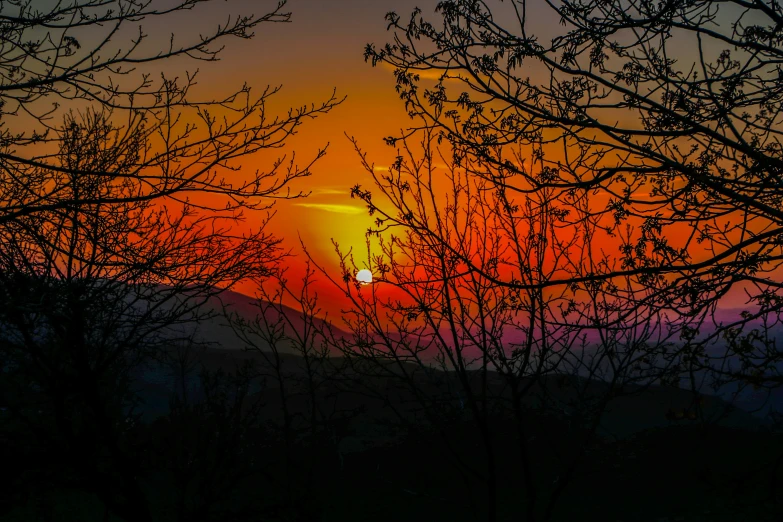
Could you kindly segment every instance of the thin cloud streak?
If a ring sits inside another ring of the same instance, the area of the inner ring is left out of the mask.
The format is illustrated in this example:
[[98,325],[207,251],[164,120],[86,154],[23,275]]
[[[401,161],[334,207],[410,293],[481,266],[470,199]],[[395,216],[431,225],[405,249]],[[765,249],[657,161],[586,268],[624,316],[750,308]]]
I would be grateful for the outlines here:
[[342,214],[355,215],[362,214],[366,212],[365,208],[356,206],[339,204],[313,203],[296,203],[295,206],[310,208],[321,210],[334,213]]
[[316,196],[327,195],[347,195],[351,191],[347,188],[323,187],[319,187],[312,190],[312,195]]

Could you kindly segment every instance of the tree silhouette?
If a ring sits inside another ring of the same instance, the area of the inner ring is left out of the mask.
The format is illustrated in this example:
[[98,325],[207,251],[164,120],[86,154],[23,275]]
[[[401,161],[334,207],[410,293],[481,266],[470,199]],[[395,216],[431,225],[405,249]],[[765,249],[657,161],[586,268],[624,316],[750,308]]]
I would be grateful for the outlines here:
[[[759,386],[778,386],[780,355],[768,333],[779,323],[781,238],[780,56],[781,8],[778,2],[609,2],[584,0],[548,2],[546,9],[523,0],[505,3],[470,0],[440,1],[433,21],[416,9],[407,20],[394,12],[387,15],[393,41],[383,46],[368,45],[364,57],[374,65],[385,64],[394,68],[398,92],[417,129],[427,129],[447,144],[455,165],[487,183],[499,196],[523,206],[546,197],[548,226],[556,230],[548,245],[554,256],[546,273],[529,275],[530,251],[502,275],[482,268],[471,257],[422,221],[415,221],[415,229],[446,249],[469,270],[497,285],[517,290],[570,288],[574,311],[589,302],[596,288],[608,309],[603,324],[634,322],[644,325],[662,312],[666,330],[678,331],[681,338],[676,355],[667,355],[690,377],[701,371],[711,371],[718,386],[734,380]],[[744,292],[747,310],[728,318],[715,314],[721,299]],[[394,215],[381,218],[380,226],[407,222]],[[524,236],[530,229],[521,223],[516,233]],[[395,145],[401,137],[387,139]]]
[[[340,252],[343,279],[335,281],[354,302],[346,320],[354,338],[341,344],[345,355],[371,376],[383,375],[401,382],[418,408],[415,424],[435,431],[463,474],[467,492],[479,485],[485,494],[476,517],[493,521],[509,515],[499,512],[504,482],[511,479],[526,520],[551,520],[571,480],[606,447],[608,413],[626,396],[640,394],[652,385],[677,385],[684,379],[692,395],[689,405],[660,414],[670,422],[696,422],[704,433],[727,410],[705,407],[705,382],[720,390],[733,385],[778,386],[781,357],[774,340],[780,312],[780,57],[781,9],[777,2],[547,2],[547,8],[523,0],[510,2],[440,1],[432,19],[416,9],[407,20],[395,13],[387,15],[392,42],[366,48],[365,60],[393,68],[397,90],[411,119],[411,128],[386,140],[398,154],[390,168],[377,168],[352,141],[375,186],[355,185],[351,195],[363,201],[377,221],[368,234],[378,238],[378,252],[366,261],[387,291],[361,285],[353,276],[357,269],[351,254]],[[461,444],[459,419],[469,418],[481,459],[476,462]],[[722,314],[717,306],[744,289],[747,311]],[[511,461],[514,471],[506,476],[502,468]],[[541,452],[559,455],[554,463]]]
[[[665,330],[665,316],[654,308],[609,306],[601,286],[590,286],[587,302],[575,303],[570,285],[553,292],[547,289],[494,284],[526,261],[523,279],[544,280],[555,271],[564,274],[577,270],[564,253],[582,238],[560,239],[558,225],[562,220],[549,191],[514,200],[482,178],[469,175],[477,166],[438,155],[436,135],[425,131],[423,141],[414,148],[409,137],[402,141],[399,159],[388,171],[375,169],[356,145],[366,170],[376,183],[372,192],[355,187],[354,194],[371,204],[380,226],[390,234],[380,234],[377,255],[369,260],[383,289],[359,284],[352,276],[357,270],[350,255],[340,252],[344,278],[333,282],[343,288],[353,305],[343,317],[353,337],[335,342],[363,378],[356,385],[388,403],[388,389],[377,384],[390,380],[403,388],[414,410],[397,412],[404,430],[438,433],[471,491],[480,487],[485,496],[475,500],[476,519],[498,520],[502,492],[515,486],[527,520],[548,520],[581,463],[593,453],[597,439],[615,436],[605,417],[611,401],[644,393],[651,385],[677,377],[680,370],[664,356],[679,342],[679,333]],[[466,430],[477,438],[482,459],[470,454],[459,440]],[[542,462],[541,452],[559,455],[554,461]]]
[[[252,303],[257,315],[250,319],[227,309],[229,323],[257,362],[251,367],[254,377],[264,383],[265,397],[275,408],[265,422],[265,426],[281,444],[282,472],[278,480],[280,506],[296,518],[312,517],[322,509],[314,500],[318,484],[316,473],[325,466],[332,472],[342,459],[339,448],[344,434],[338,432],[356,413],[353,409],[344,407],[338,399],[340,381],[344,378],[344,370],[339,362],[332,359],[335,334],[331,324],[322,317],[317,293],[312,289],[315,271],[308,264],[299,282],[301,288],[295,291],[288,279],[288,269],[283,268],[265,281],[259,281],[257,299]],[[294,308],[287,307],[283,301],[290,301]]]
[[[263,16],[233,16],[211,33],[198,35],[184,32],[162,43],[147,35],[137,22],[159,19],[174,22],[178,13],[210,2],[181,1],[164,7],[152,2],[90,0],[42,7],[36,2],[4,2],[1,13],[3,38],[0,67],[4,80],[0,97],[3,126],[0,150],[0,329],[2,368],[0,403],[13,420],[6,434],[42,463],[22,487],[33,489],[41,477],[55,485],[83,487],[95,494],[110,512],[126,520],[151,520],[143,464],[136,438],[138,397],[131,382],[145,366],[168,355],[173,344],[193,342],[186,326],[216,313],[200,306],[244,277],[264,278],[283,254],[279,240],[265,229],[271,214],[261,214],[260,225],[242,234],[237,228],[247,211],[268,209],[274,198],[300,196],[287,188],[292,180],[309,175],[312,164],[325,154],[322,148],[302,167],[293,156],[280,155],[267,170],[241,171],[237,160],[259,151],[281,148],[305,120],[327,113],[340,102],[333,96],[322,103],[272,116],[267,101],[280,89],[268,88],[255,96],[246,85],[220,99],[197,100],[189,94],[196,74],[175,78],[158,70],[176,58],[215,61],[229,38],[248,39],[261,23],[289,21],[281,1]],[[210,384],[211,400],[220,404],[222,381]],[[222,465],[233,458],[219,455],[214,460]],[[217,482],[224,476],[214,472],[208,479]]]
[[[2,115],[5,125],[2,135],[3,189],[0,198],[0,221],[4,222],[42,210],[58,210],[70,204],[61,187],[39,178],[58,171],[106,176],[111,179],[144,177],[145,182],[135,194],[102,194],[100,202],[121,202],[169,197],[181,201],[194,193],[223,195],[219,204],[202,204],[212,210],[227,211],[268,206],[267,198],[291,195],[286,186],[292,179],[308,175],[311,161],[300,167],[293,158],[280,157],[267,172],[258,171],[249,176],[237,176],[236,159],[260,150],[280,148],[304,121],[330,111],[339,101],[333,96],[320,104],[302,107],[274,117],[267,106],[269,99],[281,89],[268,87],[256,95],[247,85],[218,99],[199,99],[189,94],[197,79],[196,73],[184,73],[183,77],[165,74],[159,67],[179,59],[208,62],[218,60],[228,39],[250,39],[261,24],[289,22],[284,0],[264,15],[231,15],[211,33],[196,35],[184,30],[166,40],[155,40],[137,22],[176,23],[178,13],[215,3],[210,0],[178,1],[163,7],[150,1],[118,1],[109,3],[93,0],[53,4],[47,11],[30,1],[6,2],[7,12],[3,14],[3,39],[0,68],[4,80],[2,88]],[[52,164],[51,153],[40,152],[57,147],[59,137],[51,132],[61,122],[63,108],[97,106],[113,110],[113,118],[144,119],[148,129],[145,146],[128,172],[88,171]]]

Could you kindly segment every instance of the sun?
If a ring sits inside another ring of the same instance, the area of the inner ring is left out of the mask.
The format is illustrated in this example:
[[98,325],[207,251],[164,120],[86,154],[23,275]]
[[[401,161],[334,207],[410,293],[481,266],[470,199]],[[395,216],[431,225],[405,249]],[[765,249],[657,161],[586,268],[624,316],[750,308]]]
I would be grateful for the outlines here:
[[367,269],[362,269],[357,272],[355,277],[358,282],[363,285],[371,284],[373,280],[372,272]]

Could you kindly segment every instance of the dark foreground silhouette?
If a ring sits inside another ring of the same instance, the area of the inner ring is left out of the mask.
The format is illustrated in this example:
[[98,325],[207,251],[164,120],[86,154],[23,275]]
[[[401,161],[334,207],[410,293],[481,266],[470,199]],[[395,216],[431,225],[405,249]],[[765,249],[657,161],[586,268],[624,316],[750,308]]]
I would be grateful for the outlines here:
[[[142,401],[134,413],[124,412],[129,426],[123,445],[142,471],[141,482],[154,520],[258,520],[281,521],[420,520],[475,521],[485,517],[480,435],[466,413],[464,399],[454,393],[447,373],[420,383],[430,401],[423,403],[391,375],[370,374],[346,359],[329,358],[309,368],[302,357],[282,354],[280,367],[289,385],[283,394],[273,379],[249,381],[241,376],[264,367],[258,353],[201,348],[193,350],[185,380],[150,367],[133,382]],[[596,438],[571,477],[551,517],[557,521],[726,521],[777,520],[783,511],[783,437],[772,424],[713,397],[703,398],[698,419],[693,412],[690,392],[674,388],[653,387],[609,403]],[[25,435],[25,429],[3,411],[1,459],[11,484],[2,490],[2,521],[37,521],[116,520],[73,470],[73,455],[63,455],[41,440]],[[541,382],[528,403],[531,467],[535,470],[539,495],[560,486],[559,468],[579,452],[566,434],[579,429],[580,412],[547,407],[544,395],[559,396],[566,405],[570,378],[549,379]],[[505,453],[496,456],[499,489],[497,515],[499,520],[522,520],[525,506],[520,502],[524,479],[518,467],[515,425],[502,412],[502,389],[490,421],[492,436]],[[320,386],[314,395],[303,384],[307,375]],[[114,480],[108,456],[104,480]]]

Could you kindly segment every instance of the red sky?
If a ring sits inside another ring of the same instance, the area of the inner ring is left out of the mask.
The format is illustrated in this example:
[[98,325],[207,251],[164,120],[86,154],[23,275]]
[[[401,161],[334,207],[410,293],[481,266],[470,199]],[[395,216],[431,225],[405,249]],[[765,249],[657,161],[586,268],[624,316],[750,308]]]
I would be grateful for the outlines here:
[[[396,151],[385,145],[381,139],[411,125],[395,92],[394,78],[389,68],[373,67],[363,61],[364,46],[370,42],[380,46],[390,40],[384,15],[392,9],[406,18],[416,5],[432,20],[437,0],[289,0],[285,9],[292,11],[292,22],[285,24],[261,24],[252,40],[230,42],[219,63],[201,66],[199,90],[202,94],[220,96],[246,83],[259,92],[267,86],[282,86],[282,91],[271,100],[272,112],[284,113],[290,108],[326,100],[335,88],[338,96],[347,99],[331,113],[306,123],[299,134],[289,142],[286,152],[296,151],[300,164],[309,161],[319,148],[329,143],[328,155],[316,164],[312,177],[297,182],[292,188],[311,192],[309,198],[278,202],[270,230],[285,240],[285,244],[300,253],[299,236],[317,262],[339,279],[337,260],[331,242],[332,238],[345,248],[366,254],[364,231],[373,223],[360,203],[349,197],[350,188],[357,183],[369,188],[372,184],[345,134],[356,137],[372,162],[381,167],[390,165]],[[275,5],[276,0],[231,0],[208,5],[208,9],[197,9],[178,20],[192,30],[223,22],[229,14],[246,13],[262,14]],[[546,9],[542,4],[542,12],[533,13],[542,21],[537,27],[539,38],[546,38],[560,29],[556,21],[543,14]],[[263,168],[266,160],[260,157],[246,159],[242,168]],[[492,4],[500,7],[495,19],[502,25],[504,4]],[[290,264],[295,272],[300,269],[302,254]],[[250,294],[251,288],[239,288]]]
[[[287,244],[298,249],[298,236],[302,238],[311,254],[337,275],[337,260],[330,239],[336,240],[343,248],[366,253],[364,233],[373,221],[358,202],[349,197],[350,188],[357,183],[369,188],[371,182],[345,134],[356,137],[372,162],[381,167],[389,165],[397,153],[382,142],[383,137],[395,134],[411,124],[395,91],[395,82],[391,69],[373,66],[364,62],[363,51],[368,42],[381,46],[390,40],[385,14],[394,10],[406,19],[417,5],[427,17],[433,18],[438,0],[289,0],[286,9],[292,11],[292,22],[288,24],[265,24],[260,27],[254,39],[246,42],[234,42],[225,54],[222,62],[205,68],[201,88],[218,91],[246,83],[259,90],[268,85],[282,85],[282,91],[273,99],[272,107],[279,111],[326,99],[335,88],[338,96],[347,96],[345,102],[328,115],[307,123],[288,147],[303,159],[312,157],[318,147],[329,143],[328,153],[316,166],[312,177],[298,182],[294,187],[313,192],[307,199],[279,202],[272,229],[285,238]],[[227,9],[223,16],[231,12],[260,12],[274,2],[240,0],[215,4],[214,9]],[[254,159],[246,162],[248,168],[253,168]],[[204,23],[203,14],[198,17],[198,24]],[[222,17],[216,11],[215,21]]]
[[[381,140],[409,125],[403,106],[396,95],[394,79],[390,69],[374,68],[363,60],[364,47],[371,42],[382,46],[387,40],[385,14],[393,9],[406,17],[418,5],[427,13],[433,13],[438,0],[289,0],[285,8],[292,13],[291,24],[261,24],[252,40],[230,42],[219,63],[205,64],[200,71],[199,94],[218,96],[247,84],[259,92],[267,86],[282,86],[282,90],[269,101],[273,112],[284,113],[290,108],[326,100],[334,90],[347,99],[332,112],[304,125],[285,150],[289,154],[295,150],[300,165],[306,162],[323,146],[329,144],[327,155],[317,163],[310,178],[298,180],[291,188],[311,192],[308,198],[277,202],[275,217],[269,225],[275,234],[284,238],[286,245],[300,253],[299,236],[319,263],[339,277],[332,239],[345,248],[366,253],[364,233],[373,221],[359,202],[350,198],[350,188],[358,183],[368,187],[371,182],[345,134],[355,136],[377,166],[389,165],[396,153]],[[200,27],[220,22],[230,13],[263,13],[276,2],[241,0],[214,4],[209,9],[187,14],[177,22]],[[269,166],[268,158],[247,157],[242,168],[252,169]],[[290,265],[298,272],[302,255]],[[249,224],[261,219],[249,214]]]
[[[349,196],[350,187],[358,183],[368,186],[371,182],[345,134],[355,136],[377,165],[388,165],[394,156],[394,150],[383,144],[382,138],[408,126],[407,116],[394,90],[394,78],[389,69],[375,68],[363,61],[364,46],[371,42],[382,45],[388,38],[384,16],[390,10],[408,14],[417,4],[432,14],[437,0],[289,0],[286,9],[292,11],[292,22],[287,24],[263,24],[251,41],[233,43],[226,51],[222,62],[204,67],[200,88],[216,92],[246,83],[259,91],[268,85],[282,85],[282,91],[271,100],[272,109],[277,112],[326,99],[335,88],[339,97],[346,96],[345,102],[329,114],[305,124],[286,150],[295,152],[304,162],[315,154],[318,148],[329,143],[328,154],[315,165],[313,177],[296,182],[294,188],[313,192],[307,199],[279,202],[276,206],[277,214],[270,226],[277,235],[284,237],[286,244],[297,249],[300,235],[313,256],[337,275],[336,258],[331,242],[332,237],[344,247],[365,250],[364,232],[372,223],[363,206]],[[265,1],[235,1],[226,3],[226,12],[261,12],[273,3]],[[264,165],[260,158],[246,160],[247,168]]]

